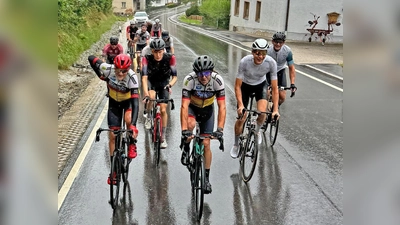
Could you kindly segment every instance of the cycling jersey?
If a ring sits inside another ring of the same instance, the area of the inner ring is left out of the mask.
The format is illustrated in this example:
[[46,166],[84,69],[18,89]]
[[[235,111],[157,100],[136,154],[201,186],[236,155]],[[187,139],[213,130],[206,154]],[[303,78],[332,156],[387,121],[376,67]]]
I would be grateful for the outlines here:
[[114,49],[112,48],[110,43],[108,43],[103,49],[103,54],[101,55],[106,56],[112,58],[113,58],[118,55],[123,53],[123,48],[121,44],[117,44],[117,47]]
[[130,69],[127,76],[122,80],[118,80],[115,74],[114,65],[105,63],[102,63],[99,68],[103,76],[99,77],[107,82],[108,92],[109,97],[113,99],[118,102],[120,102],[132,98],[139,98],[138,89],[139,87],[137,75]]
[[143,32],[140,30],[139,29],[136,33],[136,37],[138,37],[137,42],[138,45],[145,45],[147,41],[150,37],[150,36],[149,32],[145,31],[147,32]]
[[277,64],[277,71],[280,71],[284,69],[286,64],[290,65],[294,64],[293,55],[292,51],[291,50],[287,45],[283,45],[279,51],[275,51],[274,46],[272,45],[270,45],[267,50],[267,55],[271,56],[276,62]]
[[151,82],[152,86],[157,87],[163,87],[168,84],[171,75],[172,76],[177,76],[176,61],[176,60],[175,56],[167,53],[164,53],[162,58],[160,62],[155,60],[153,55],[146,55],[142,60],[142,76],[148,76],[148,81]]
[[130,39],[131,39],[133,40],[135,36],[135,35],[139,28],[136,26],[135,26],[132,28],[131,26],[127,26],[126,31],[126,33],[129,33]]
[[277,69],[275,60],[271,57],[267,55],[261,64],[259,65],[254,64],[254,56],[252,55],[248,55],[244,57],[243,57],[240,62],[238,71],[237,78],[242,80],[242,82],[243,82],[250,85],[257,85],[265,81],[266,80],[266,76],[269,72],[272,80],[277,80]]
[[211,74],[211,78],[208,84],[205,85],[201,84],[196,73],[193,72],[185,77],[183,84],[182,95],[182,99],[190,99],[190,104],[200,108],[204,108],[213,104],[216,97],[218,101],[219,100],[224,100],[225,98],[224,82],[222,78],[219,74],[214,72]]
[[166,37],[163,38],[163,39],[165,43],[165,48],[168,53],[170,53],[171,46],[172,48],[173,46],[173,38],[171,37],[164,38]]

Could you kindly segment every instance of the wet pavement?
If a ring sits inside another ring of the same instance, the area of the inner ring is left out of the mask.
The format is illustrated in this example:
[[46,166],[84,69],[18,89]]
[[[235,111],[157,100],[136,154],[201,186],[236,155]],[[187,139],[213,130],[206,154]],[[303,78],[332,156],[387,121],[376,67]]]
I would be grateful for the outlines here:
[[[179,120],[180,88],[183,76],[191,72],[191,64],[195,55],[210,54],[216,62],[216,70],[222,74],[226,85],[227,118],[225,126],[225,152],[218,151],[218,142],[212,142],[213,156],[212,168],[210,177],[213,188],[212,194],[205,196],[204,214],[200,224],[343,224],[343,183],[342,174],[343,168],[342,105],[343,93],[301,75],[297,75],[296,84],[300,89],[294,98],[288,98],[280,110],[282,115],[278,140],[273,148],[269,146],[268,139],[264,139],[260,149],[258,164],[252,180],[246,184],[240,179],[239,168],[239,161],[230,158],[229,150],[233,142],[233,130],[236,100],[234,96],[233,87],[239,60],[249,52],[245,45],[255,37],[224,31],[219,33],[242,42],[239,49],[236,42],[228,43],[211,38],[207,34],[201,34],[167,22],[169,14],[160,14],[160,19],[165,27],[176,40],[175,45],[179,80],[173,90],[172,96],[175,100],[176,110],[169,112],[170,118],[167,132],[168,148],[162,151],[161,167],[156,168],[153,163],[152,145],[144,129],[143,116],[138,119],[139,136],[138,145],[138,157],[132,161],[126,198],[114,215],[108,201],[109,190],[106,181],[109,172],[107,138],[104,133],[100,142],[93,143],[59,211],[59,224],[198,224],[194,217],[188,170],[180,164],[180,124]],[[96,120],[106,105],[106,97],[92,102],[98,101],[99,109],[93,116],[93,120],[89,122],[89,129],[84,133],[83,140],[89,136]],[[340,76],[340,69],[335,64],[321,66],[321,62],[312,65]],[[321,74],[299,64],[298,68],[315,76],[325,77]],[[66,168],[60,176],[59,183],[60,188],[68,173]],[[325,80],[340,86],[339,80]],[[106,127],[106,120],[102,120],[101,127]]]

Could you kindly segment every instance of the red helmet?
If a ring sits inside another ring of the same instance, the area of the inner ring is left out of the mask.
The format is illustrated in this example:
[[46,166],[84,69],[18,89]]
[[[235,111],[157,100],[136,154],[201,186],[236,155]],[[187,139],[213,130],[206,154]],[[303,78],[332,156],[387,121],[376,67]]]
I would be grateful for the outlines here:
[[123,54],[119,54],[121,55],[117,55],[114,59],[114,64],[116,68],[123,69],[129,69],[131,65],[132,61],[131,62],[130,56]]

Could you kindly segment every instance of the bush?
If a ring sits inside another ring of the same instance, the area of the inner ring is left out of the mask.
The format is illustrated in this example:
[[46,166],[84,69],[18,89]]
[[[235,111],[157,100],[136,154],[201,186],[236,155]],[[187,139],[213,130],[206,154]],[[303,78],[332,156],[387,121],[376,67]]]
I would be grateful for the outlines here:
[[199,7],[196,5],[191,6],[189,9],[185,10],[187,11],[185,12],[187,17],[188,17],[192,15],[200,15]]

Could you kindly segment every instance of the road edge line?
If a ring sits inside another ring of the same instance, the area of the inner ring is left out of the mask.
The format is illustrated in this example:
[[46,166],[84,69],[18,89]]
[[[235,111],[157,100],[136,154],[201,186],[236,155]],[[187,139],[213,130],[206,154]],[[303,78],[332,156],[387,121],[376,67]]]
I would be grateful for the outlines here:
[[342,80],[343,82],[343,78],[339,76],[333,74],[317,68],[310,65],[308,65],[306,64],[305,66],[318,71],[325,74],[337,79]]

